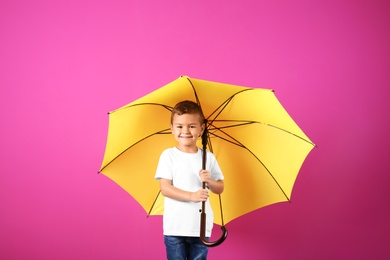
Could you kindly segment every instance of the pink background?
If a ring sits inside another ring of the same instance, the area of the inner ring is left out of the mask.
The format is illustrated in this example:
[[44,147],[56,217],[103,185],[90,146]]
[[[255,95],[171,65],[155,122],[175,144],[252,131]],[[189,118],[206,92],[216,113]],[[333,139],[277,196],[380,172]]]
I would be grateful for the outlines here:
[[1,0],[0,5],[0,109],[1,113],[0,156],[0,258],[5,259],[164,259],[161,217],[146,218],[146,213],[125,191],[103,175],[97,174],[104,154],[108,119],[107,112],[130,102],[183,75],[209,80],[254,87],[272,88],[291,115],[306,133],[319,147],[310,153],[299,174],[292,196],[292,203],[281,203],[261,209],[228,223],[229,237],[221,246],[210,249],[210,259],[382,259],[390,257],[389,244],[390,218],[389,199],[390,169],[389,165],[390,29],[390,5],[388,1],[260,1],[256,0],[210,1],[84,1],[23,1]]

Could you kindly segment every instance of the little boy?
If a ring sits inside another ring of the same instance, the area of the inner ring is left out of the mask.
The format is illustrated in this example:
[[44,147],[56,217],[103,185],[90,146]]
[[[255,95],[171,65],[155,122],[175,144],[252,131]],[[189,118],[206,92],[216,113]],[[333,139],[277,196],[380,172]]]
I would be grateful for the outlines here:
[[160,157],[155,177],[160,183],[161,194],[165,196],[163,221],[164,239],[168,259],[207,259],[208,248],[200,242],[200,211],[202,202],[206,201],[206,237],[210,238],[213,225],[213,213],[208,199],[209,195],[209,190],[201,188],[204,181],[212,193],[220,194],[224,191],[223,175],[214,155],[207,151],[206,170],[201,170],[202,166],[202,150],[196,146],[197,139],[201,137],[205,127],[204,121],[204,116],[201,109],[195,102],[189,101],[183,101],[174,106],[171,116],[171,130],[177,142],[177,146],[163,151]]

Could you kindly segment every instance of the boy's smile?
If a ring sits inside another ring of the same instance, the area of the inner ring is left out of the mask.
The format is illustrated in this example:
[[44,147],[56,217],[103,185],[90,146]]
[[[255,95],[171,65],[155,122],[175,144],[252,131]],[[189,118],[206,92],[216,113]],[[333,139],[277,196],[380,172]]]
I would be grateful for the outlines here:
[[204,125],[200,123],[200,119],[198,114],[183,114],[181,115],[175,114],[172,121],[171,128],[172,133],[178,143],[177,148],[184,152],[192,153],[196,153],[198,149],[196,145],[197,140],[201,135],[204,129]]

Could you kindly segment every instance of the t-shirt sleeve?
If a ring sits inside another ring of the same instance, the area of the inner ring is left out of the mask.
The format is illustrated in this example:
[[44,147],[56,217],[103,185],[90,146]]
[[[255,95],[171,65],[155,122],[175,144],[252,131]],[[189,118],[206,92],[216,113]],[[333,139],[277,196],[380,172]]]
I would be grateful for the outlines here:
[[210,170],[212,177],[212,179],[217,180],[223,180],[224,178],[222,171],[216,159],[214,154],[210,153],[210,159],[209,159],[211,162]]
[[172,161],[170,157],[168,152],[164,151],[161,155],[159,160],[155,176],[156,181],[162,179],[160,178],[172,180],[172,170],[171,172],[172,166]]

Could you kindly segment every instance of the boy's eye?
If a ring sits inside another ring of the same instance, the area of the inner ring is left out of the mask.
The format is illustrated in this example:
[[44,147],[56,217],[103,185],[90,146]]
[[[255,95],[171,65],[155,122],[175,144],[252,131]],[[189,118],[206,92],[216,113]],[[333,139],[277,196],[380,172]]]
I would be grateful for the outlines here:
[[[194,125],[190,125],[189,128],[196,128],[196,126]],[[179,125],[177,125],[176,128],[183,128],[183,126]]]

